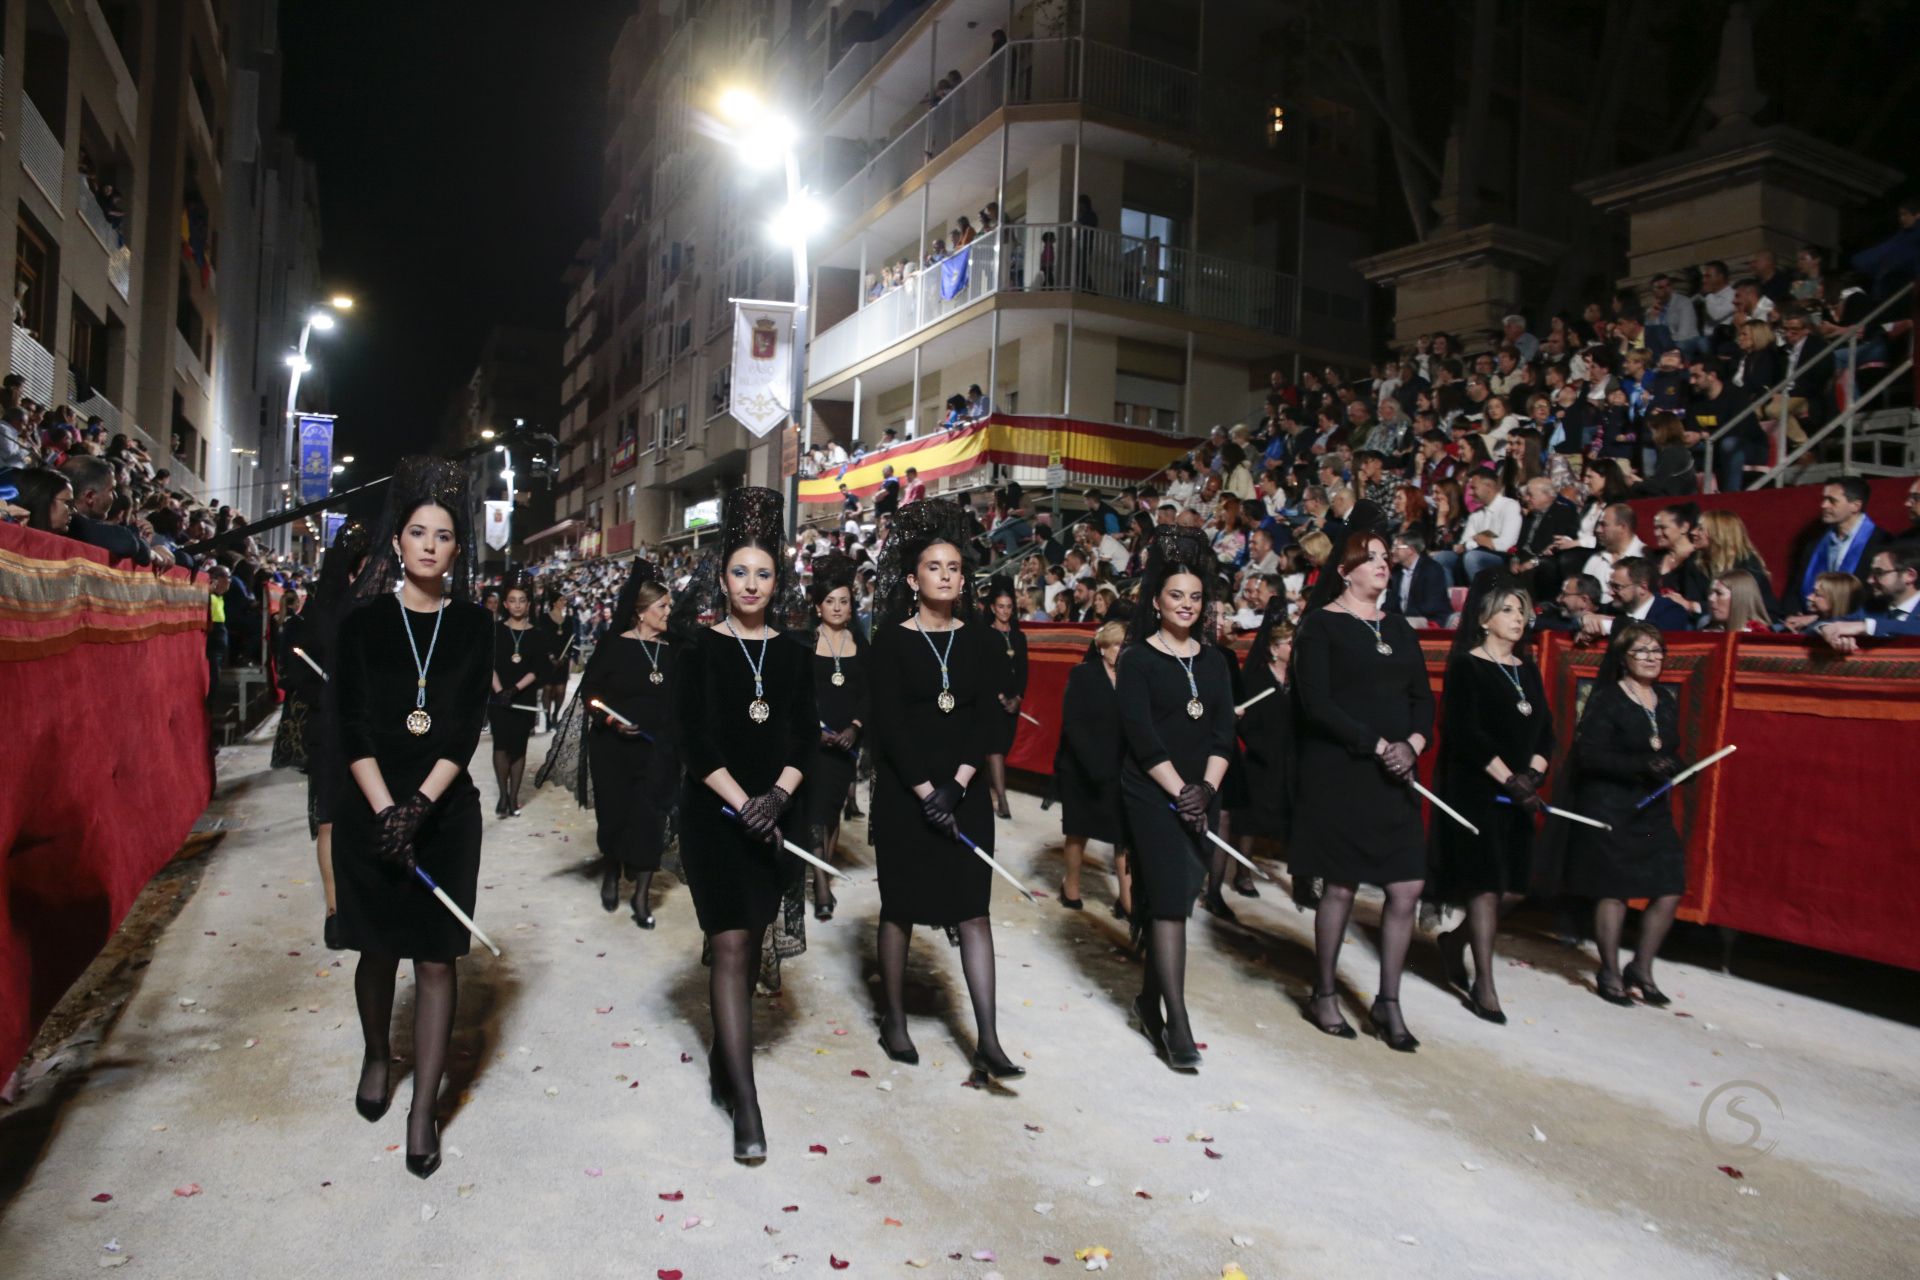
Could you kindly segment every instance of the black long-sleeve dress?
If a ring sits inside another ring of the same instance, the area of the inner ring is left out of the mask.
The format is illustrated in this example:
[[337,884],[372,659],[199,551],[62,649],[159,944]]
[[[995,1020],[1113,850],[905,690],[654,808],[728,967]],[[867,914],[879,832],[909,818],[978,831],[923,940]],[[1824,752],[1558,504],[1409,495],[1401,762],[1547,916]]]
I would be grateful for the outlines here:
[[[987,633],[989,664],[992,675],[992,692],[1002,697],[1024,697],[1028,681],[1028,649],[1026,636],[1016,627],[1004,634],[986,622],[980,628]],[[990,726],[988,754],[1005,756],[1009,751],[1019,728],[1018,712],[1007,712],[996,697],[988,697],[983,705],[983,712]]]
[[[1685,853],[1674,821],[1671,792],[1641,810],[1635,805],[1662,783],[1648,768],[1657,755],[1675,755],[1679,744],[1677,701],[1669,689],[1658,685],[1654,724],[1649,723],[1647,712],[1615,681],[1594,684],[1574,736],[1570,759],[1569,800],[1560,802],[1566,808],[1612,825],[1611,832],[1573,825],[1567,851],[1564,883],[1570,892],[1592,898],[1656,897],[1685,892]],[[1656,724],[1660,748],[1652,747]]]
[[1392,778],[1374,755],[1377,741],[1401,742],[1416,733],[1431,738],[1435,705],[1416,633],[1400,615],[1384,615],[1379,634],[1392,652],[1378,654],[1374,632],[1365,620],[1323,607],[1305,615],[1294,642],[1298,760],[1290,865],[1295,874],[1341,883],[1389,884],[1423,879],[1427,859],[1420,800],[1407,784]]
[[1121,844],[1122,821],[1119,811],[1119,778],[1125,746],[1118,696],[1114,681],[1108,676],[1104,662],[1097,659],[1077,665],[1069,675],[1061,707],[1060,735],[1054,763],[1056,791],[1061,804],[1062,835]]
[[1243,669],[1242,701],[1256,697],[1270,687],[1276,691],[1247,709],[1238,719],[1238,735],[1242,744],[1247,796],[1244,806],[1233,809],[1234,834],[1284,841],[1289,838],[1292,821],[1295,762],[1295,708],[1291,684],[1277,682],[1268,663],[1256,660]]
[[[1490,660],[1464,654],[1450,661],[1445,681],[1445,717],[1434,768],[1434,790],[1481,831],[1477,837],[1443,815],[1433,823],[1433,860],[1430,870],[1430,898],[1456,902],[1479,893],[1526,893],[1531,879],[1535,823],[1522,807],[1498,802],[1504,792],[1485,770],[1496,756],[1513,772],[1524,771],[1535,756],[1551,761],[1554,748],[1552,716],[1538,669],[1526,660],[1506,668],[1512,679]],[[1523,695],[1530,711],[1526,716],[1517,710]]]
[[[516,705],[531,706],[537,701],[539,685],[548,679],[554,658],[551,634],[534,624],[521,631],[502,623],[493,630],[492,670],[504,692],[489,706],[488,719],[492,734],[493,750],[517,759],[524,756],[537,717],[534,711],[516,709]],[[522,690],[514,686],[530,673],[536,676],[535,682]]]
[[749,797],[773,787],[786,766],[805,773],[819,728],[810,663],[803,649],[776,633],[767,640],[762,668],[764,695],[771,714],[764,722],[754,723],[749,714],[755,687],[750,659],[761,661],[761,642],[747,641],[745,653],[735,636],[703,627],[678,644],[679,657],[670,685],[683,765],[680,805],[681,855],[701,930],[708,935],[743,928],[758,936],[773,921],[790,875],[791,854],[750,834],[740,823],[722,813],[723,801],[702,779],[724,767]]
[[567,611],[561,621],[556,622],[549,611],[543,609],[534,618],[535,625],[547,638],[552,659],[542,670],[540,680],[534,687],[544,684],[566,685],[571,675],[571,660],[577,652],[578,645],[568,646],[577,634],[577,619],[571,610]]
[[[994,847],[994,818],[984,771],[992,733],[994,647],[1002,637],[976,621],[949,633],[922,633],[910,626],[885,625],[874,638],[871,650],[872,688],[886,692],[873,700],[873,740],[877,769],[870,828],[878,869],[882,919],[898,923],[950,926],[988,914],[993,872],[969,850],[927,824],[915,787],[923,782],[938,786],[952,780],[961,766],[972,765],[976,772],[956,813],[958,829],[991,854]],[[956,701],[952,712],[939,711],[940,675],[936,649],[944,653],[950,638],[949,689]]]
[[[630,874],[657,871],[661,864],[667,815],[679,786],[679,761],[674,739],[673,697],[678,646],[665,642],[646,642],[616,634],[597,647],[582,676],[580,695],[585,714],[587,751],[598,823],[598,847],[603,855],[620,863]],[[628,720],[654,740],[623,734],[597,709],[587,704],[595,698]],[[661,682],[652,681],[657,661]]]
[[[435,614],[403,610],[397,595],[378,597],[346,617],[340,627],[337,660],[332,672],[339,717],[333,848],[340,935],[344,947],[422,960],[448,960],[468,953],[470,935],[418,881],[390,869],[374,854],[374,812],[347,768],[353,761],[372,757],[396,803],[415,792],[440,758],[459,764],[461,770],[420,827],[414,844],[414,860],[471,916],[475,907],[481,836],[478,792],[466,770],[478,744],[489,688],[489,615],[483,607],[458,600],[447,603],[434,641]],[[425,709],[432,720],[428,733],[416,737],[406,726],[418,692],[416,666],[403,627],[410,629],[420,657],[428,662]]]
[[[1148,773],[1161,762],[1171,762],[1184,784],[1204,781],[1208,757],[1232,758],[1234,726],[1231,663],[1216,645],[1202,645],[1193,662],[1194,685],[1190,687],[1182,662],[1148,642],[1127,647],[1119,661],[1116,691],[1126,745],[1119,786],[1134,887],[1134,919],[1186,919],[1205,881],[1210,845],[1187,831],[1170,805],[1173,799]],[[1194,687],[1204,707],[1198,720],[1188,713]],[[1220,802],[1217,796],[1207,818],[1209,827],[1217,829]]]
[[[794,633],[809,661],[813,679],[820,732],[816,733],[806,774],[802,812],[815,833],[830,829],[840,821],[841,811],[854,780],[860,747],[858,740],[850,751],[825,746],[820,739],[821,732],[838,732],[858,720],[863,737],[870,722],[868,664],[869,647],[858,624],[850,626],[838,659],[815,652],[815,632]],[[840,685],[832,681],[837,670],[842,678]]]

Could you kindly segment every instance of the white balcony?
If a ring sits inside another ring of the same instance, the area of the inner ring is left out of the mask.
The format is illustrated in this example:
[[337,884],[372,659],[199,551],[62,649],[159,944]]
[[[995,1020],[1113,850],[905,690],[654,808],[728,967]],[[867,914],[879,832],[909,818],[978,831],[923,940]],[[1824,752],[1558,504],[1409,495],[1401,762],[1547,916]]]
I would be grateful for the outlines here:
[[987,297],[1001,292],[1074,293],[1105,297],[1281,336],[1298,332],[1298,292],[1295,277],[1252,264],[1192,252],[1146,239],[1066,223],[1010,225],[970,244],[963,280],[957,267],[929,266],[812,339],[807,382],[814,385],[903,341]]
[[108,436],[131,430],[131,424],[127,422],[120,409],[104,396],[97,388],[91,389],[91,394],[82,398],[77,380],[69,368],[66,379],[67,403],[72,404],[83,423],[91,417],[98,416]]
[[114,76],[116,105],[130,130],[138,130],[138,92],[117,42],[97,0],[86,0],[85,7],[86,19]]
[[98,241],[107,256],[106,270],[109,281],[125,302],[130,299],[131,265],[131,252],[120,234],[113,226],[91,191],[82,184],[77,203],[82,220]]
[[49,125],[31,99],[23,93],[21,97],[21,132],[20,157],[22,166],[46,197],[56,212],[64,212],[63,198],[64,150],[59,134]]
[[43,405],[54,404],[56,363],[52,353],[39,342],[30,330],[16,324],[12,328],[13,338],[9,372],[23,377],[23,394]]
[[194,384],[203,395],[210,394],[210,381],[207,369],[192,345],[176,328],[173,332],[174,348],[174,365],[177,373],[184,379]]

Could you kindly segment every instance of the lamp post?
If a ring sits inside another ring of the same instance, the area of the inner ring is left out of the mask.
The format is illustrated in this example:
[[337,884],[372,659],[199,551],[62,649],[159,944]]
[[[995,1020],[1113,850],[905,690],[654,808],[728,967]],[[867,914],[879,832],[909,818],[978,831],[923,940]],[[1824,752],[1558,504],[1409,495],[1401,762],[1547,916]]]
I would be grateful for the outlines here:
[[284,418],[284,450],[289,475],[297,478],[298,456],[296,421],[298,392],[302,376],[312,368],[307,352],[311,335],[316,331],[324,333],[334,329],[337,323],[333,312],[351,310],[355,300],[343,294],[330,297],[325,309],[317,307],[309,311],[303,322],[295,351],[287,357],[286,362],[291,371]]

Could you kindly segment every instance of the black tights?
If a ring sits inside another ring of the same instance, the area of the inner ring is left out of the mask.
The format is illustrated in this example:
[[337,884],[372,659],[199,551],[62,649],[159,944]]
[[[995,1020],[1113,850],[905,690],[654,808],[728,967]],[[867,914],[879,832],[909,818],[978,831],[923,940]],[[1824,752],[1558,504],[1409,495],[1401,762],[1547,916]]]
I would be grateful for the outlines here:
[[735,1142],[765,1142],[765,1133],[757,1100],[752,1059],[752,989],[760,962],[762,932],[737,928],[711,935],[710,1000],[714,1037],[709,1066],[716,1093],[724,1096],[733,1112]]
[[[410,1154],[429,1154],[438,1150],[437,1102],[448,1059],[453,1019],[457,1000],[457,973],[454,961],[413,961],[415,987],[413,1103],[409,1115],[407,1147]],[[363,951],[354,973],[354,989],[366,1048],[359,1091],[362,1098],[384,1097],[389,1086],[392,1017],[397,980],[397,958],[389,953]]]
[[[1642,914],[1639,941],[1635,951],[1633,967],[1638,976],[1651,980],[1653,963],[1672,925],[1680,895],[1667,895],[1651,900]],[[1595,934],[1603,976],[1613,979],[1616,987],[1620,977],[1619,950],[1627,904],[1622,899],[1600,899],[1595,906]]]
[[[1380,965],[1377,1000],[1387,1002],[1379,1008],[1378,1019],[1396,1034],[1405,1030],[1398,1003],[1400,982],[1415,923],[1423,881],[1413,880],[1387,884],[1381,924]],[[1338,1018],[1336,990],[1339,953],[1351,915],[1356,884],[1327,881],[1315,919],[1315,945],[1317,968],[1315,995],[1315,1021],[1329,1026]]]
[[[1010,1065],[997,1036],[996,978],[990,918],[984,915],[958,923],[962,967],[976,1021],[978,1055],[996,1066]],[[881,1035],[889,1048],[899,1052],[911,1048],[904,1007],[904,980],[911,925],[882,918],[879,930],[878,949],[885,1009]]]
[[1499,921],[1524,899],[1522,894],[1485,892],[1472,895],[1465,901],[1466,918],[1463,923],[1441,935],[1442,948],[1471,948],[1473,960],[1473,976],[1469,994],[1480,1006],[1491,1011],[1499,1011],[1500,1005],[1496,989],[1493,950]]
[[511,811],[519,809],[518,794],[525,770],[525,754],[516,758],[501,750],[495,750],[492,754],[493,763],[501,809]]
[[[815,854],[827,863],[831,864],[839,836],[839,822],[835,822],[829,826],[816,828]],[[814,901],[818,907],[834,899],[831,884],[831,876],[825,871],[817,867],[810,867],[813,884]]]
[[1143,979],[1142,998],[1151,1007],[1164,1007],[1164,1024],[1169,1047],[1176,1050],[1193,1049],[1194,1042],[1184,998],[1184,982],[1187,948],[1186,919],[1152,919],[1145,933],[1147,962]]

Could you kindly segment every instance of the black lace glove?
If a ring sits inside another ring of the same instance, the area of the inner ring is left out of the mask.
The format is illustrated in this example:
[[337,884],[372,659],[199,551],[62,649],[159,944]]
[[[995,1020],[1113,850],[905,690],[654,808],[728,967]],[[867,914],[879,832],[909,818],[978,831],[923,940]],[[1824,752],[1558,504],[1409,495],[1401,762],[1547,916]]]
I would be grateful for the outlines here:
[[1398,780],[1405,780],[1413,774],[1417,757],[1412,747],[1406,742],[1390,742],[1378,755],[1378,759],[1390,775]]
[[1646,764],[1645,773],[1652,781],[1661,782],[1668,781],[1682,769],[1682,765],[1676,757],[1663,753],[1652,756]]
[[414,866],[413,845],[420,826],[431,812],[434,802],[418,790],[405,799],[390,806],[376,815],[375,851],[381,861],[401,873],[410,875]]
[[850,725],[832,735],[833,743],[838,749],[849,753],[854,752],[858,741],[859,729]]
[[775,785],[759,795],[749,798],[740,809],[740,818],[747,830],[758,838],[774,843],[781,839],[777,824],[790,797],[788,792]]
[[1198,835],[1207,829],[1208,814],[1217,790],[1204,780],[1184,785],[1175,800],[1175,807],[1182,823],[1192,833]]
[[1546,771],[1542,770],[1529,768],[1520,772],[1526,777],[1533,790],[1537,792],[1542,788],[1546,779]]
[[958,782],[951,779],[936,786],[930,794],[922,800],[923,818],[932,826],[950,838],[957,838],[958,830],[956,814],[965,792]]
[[1522,808],[1531,816],[1541,812],[1545,806],[1537,793],[1533,775],[1526,771],[1511,773],[1501,785],[1503,790],[1516,806]]

